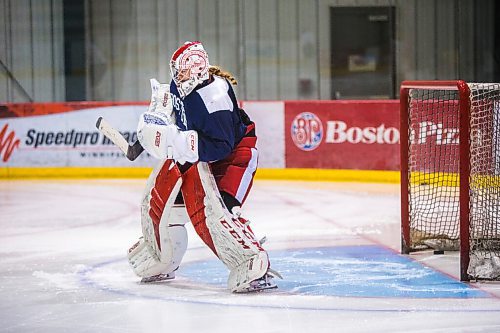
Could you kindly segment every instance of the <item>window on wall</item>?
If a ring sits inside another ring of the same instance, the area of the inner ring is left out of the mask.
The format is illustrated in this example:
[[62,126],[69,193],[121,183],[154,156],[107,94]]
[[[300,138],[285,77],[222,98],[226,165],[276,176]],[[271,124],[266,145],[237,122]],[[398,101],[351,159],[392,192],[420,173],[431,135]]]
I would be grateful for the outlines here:
[[86,88],[85,33],[84,17],[85,13],[83,0],[64,0],[63,4],[64,12],[64,61],[65,83],[66,101],[81,101],[86,100]]
[[395,97],[394,35],[394,7],[332,7],[330,11],[331,33],[331,99],[387,99]]

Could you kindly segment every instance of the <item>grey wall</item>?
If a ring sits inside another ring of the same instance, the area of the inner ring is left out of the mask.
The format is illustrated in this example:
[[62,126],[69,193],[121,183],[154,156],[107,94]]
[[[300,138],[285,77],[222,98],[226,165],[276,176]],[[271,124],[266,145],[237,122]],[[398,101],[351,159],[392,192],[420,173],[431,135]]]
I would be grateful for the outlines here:
[[64,73],[62,13],[62,0],[0,0],[0,102],[26,102],[31,99],[37,101],[59,101],[64,99]]
[[[404,79],[462,79],[476,81],[493,81],[492,72],[493,60],[490,52],[494,46],[491,14],[494,0],[247,0],[85,0],[86,8],[87,70],[87,100],[147,100],[149,96],[149,78],[156,77],[163,82],[169,80],[168,61],[172,52],[185,40],[201,40],[209,53],[212,64],[218,64],[230,71],[240,80],[236,92],[241,100],[330,99],[330,26],[329,7],[334,6],[394,6],[396,10],[396,87]],[[0,102],[23,102],[29,100],[23,90],[35,101],[60,101],[64,99],[64,69],[62,0],[0,0],[0,59],[20,84],[22,89],[0,68]],[[300,90],[300,80],[310,80],[313,88],[309,94]]]

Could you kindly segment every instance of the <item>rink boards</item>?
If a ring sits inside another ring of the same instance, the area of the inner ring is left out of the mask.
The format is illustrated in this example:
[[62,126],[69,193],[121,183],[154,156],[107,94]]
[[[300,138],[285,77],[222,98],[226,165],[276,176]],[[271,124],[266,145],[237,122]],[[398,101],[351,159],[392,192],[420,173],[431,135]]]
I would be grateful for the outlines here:
[[[272,101],[268,102],[244,101],[242,106],[257,124],[259,159],[259,171],[256,178],[267,179],[351,180],[397,182],[399,166],[398,155],[399,144],[398,119],[398,101]],[[132,143],[136,140],[137,119],[147,106],[145,102],[131,103],[88,102],[84,103],[57,103],[7,104],[3,106],[6,111],[0,119],[0,178],[52,177],[146,177],[156,161],[145,152],[134,162],[129,162],[120,151],[95,128],[96,119],[102,116],[114,126]]]

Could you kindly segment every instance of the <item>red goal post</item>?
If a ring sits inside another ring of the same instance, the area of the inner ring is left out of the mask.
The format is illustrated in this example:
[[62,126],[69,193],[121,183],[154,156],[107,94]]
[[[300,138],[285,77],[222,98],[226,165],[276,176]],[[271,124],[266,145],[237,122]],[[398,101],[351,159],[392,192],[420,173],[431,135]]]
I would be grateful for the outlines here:
[[439,250],[460,250],[460,280],[481,279],[500,280],[500,83],[468,83],[458,79],[454,81],[402,81],[400,92],[401,146],[401,204],[402,252],[407,254],[414,251],[430,249]]

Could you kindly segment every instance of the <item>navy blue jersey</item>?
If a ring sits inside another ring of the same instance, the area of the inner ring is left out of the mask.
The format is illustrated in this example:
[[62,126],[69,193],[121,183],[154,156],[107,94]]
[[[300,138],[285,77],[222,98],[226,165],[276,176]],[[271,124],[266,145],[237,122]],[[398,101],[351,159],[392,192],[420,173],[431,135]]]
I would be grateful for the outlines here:
[[227,157],[244,136],[246,131],[246,127],[242,122],[239,114],[237,101],[233,90],[228,81],[220,77],[214,76],[214,80],[208,84],[202,85],[197,88],[182,100],[173,80],[170,85],[170,91],[173,95],[173,108],[176,115],[176,125],[182,130],[195,130],[198,134],[198,146],[199,160],[209,162],[221,160]]

